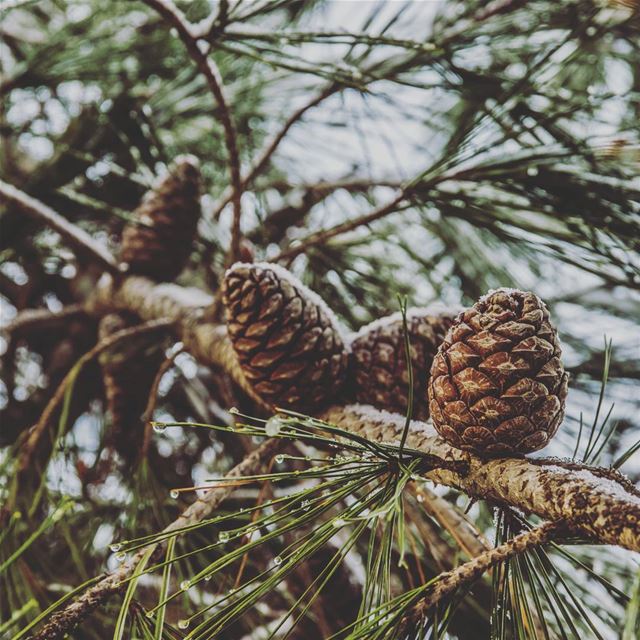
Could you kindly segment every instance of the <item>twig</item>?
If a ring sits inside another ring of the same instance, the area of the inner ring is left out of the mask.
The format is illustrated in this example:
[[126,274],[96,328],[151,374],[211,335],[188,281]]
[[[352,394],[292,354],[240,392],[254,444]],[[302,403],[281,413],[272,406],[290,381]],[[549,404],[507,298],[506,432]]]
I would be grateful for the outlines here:
[[101,353],[123,340],[146,333],[165,329],[173,324],[170,320],[158,319],[116,332],[101,341],[81,357],[74,366],[67,374],[58,387],[42,413],[40,419],[32,428],[20,451],[17,469],[19,474],[23,473],[29,466],[42,436],[46,431],[48,425],[57,409],[64,398],[68,385],[73,381],[82,367]]
[[190,55],[204,76],[211,91],[219,107],[229,161],[232,190],[231,199],[233,203],[234,213],[232,228],[232,238],[229,259],[230,264],[236,261],[240,251],[241,231],[241,201],[242,189],[239,157],[236,132],[229,107],[224,96],[223,83],[217,65],[200,47],[198,42],[185,18],[173,4],[162,0],[143,0],[147,5],[156,11],[175,29]]
[[13,204],[29,215],[45,223],[61,235],[64,240],[79,253],[97,261],[107,270],[111,273],[120,273],[119,267],[115,259],[110,252],[92,238],[87,232],[71,223],[47,205],[39,201],[13,186],[0,179],[0,199]]
[[289,249],[280,253],[270,260],[273,262],[279,262],[285,260],[289,261],[298,255],[304,252],[313,246],[324,243],[334,237],[353,230],[361,226],[367,225],[385,216],[398,210],[407,197],[406,190],[403,189],[388,203],[368,213],[325,230],[314,233],[303,239],[297,244]]
[[[33,636],[33,640],[57,640],[70,631],[106,600],[126,588],[126,581],[133,575],[140,560],[153,548],[155,557],[161,553],[167,538],[163,538],[160,542],[149,545],[138,550],[131,560],[123,565],[113,573],[106,576],[59,612],[53,615],[42,629]],[[211,514],[232,492],[236,485],[230,483],[211,489],[185,510],[176,520],[162,531],[166,533],[200,522]],[[269,439],[248,455],[224,477],[229,480],[259,473],[266,460],[276,452],[282,443],[280,439]]]
[[436,520],[452,537],[460,548],[472,558],[490,549],[491,545],[469,520],[455,506],[426,487],[413,483],[409,485],[426,512]]
[[140,454],[140,459],[145,459],[147,455],[151,439],[152,431],[152,421],[158,400],[158,394],[159,386],[164,375],[173,365],[177,357],[185,351],[185,347],[182,346],[177,349],[162,362],[155,376],[149,393],[148,400],[142,419],[145,426],[143,441]]
[[505,543],[487,551],[454,569],[441,574],[435,578],[433,582],[426,586],[426,592],[420,600],[400,622],[400,629],[404,628],[408,624],[415,624],[421,620],[441,602],[459,588],[472,583],[491,567],[510,558],[523,553],[533,547],[545,544],[564,527],[562,523],[549,522],[540,526],[521,533]]
[[34,330],[50,329],[58,326],[75,317],[86,315],[87,312],[83,304],[72,304],[66,306],[59,311],[51,311],[48,309],[26,309],[17,314],[14,320],[0,330],[14,337],[28,333]]
[[[324,100],[338,91],[342,86],[335,83],[331,83],[310,100],[292,114],[291,114],[282,127],[266,145],[264,149],[252,165],[247,175],[242,178],[240,182],[240,192],[244,191],[260,173],[287,134],[291,127],[310,109],[318,105]],[[222,211],[233,198],[233,190],[226,190],[223,194],[219,203],[215,206],[212,214],[214,218],[218,219]]]

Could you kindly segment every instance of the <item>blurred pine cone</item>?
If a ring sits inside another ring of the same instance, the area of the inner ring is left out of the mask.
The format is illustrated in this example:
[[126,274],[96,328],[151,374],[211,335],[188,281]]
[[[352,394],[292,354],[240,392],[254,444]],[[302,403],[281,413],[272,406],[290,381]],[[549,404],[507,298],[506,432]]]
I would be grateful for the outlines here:
[[341,390],[346,379],[349,354],[335,317],[322,300],[283,268],[265,263],[250,264],[238,263],[228,270],[223,285],[223,297],[228,313],[227,319],[229,334],[244,374],[260,397],[274,406],[303,410],[314,408],[335,398]]
[[200,201],[201,177],[197,161],[189,156],[177,159],[166,176],[162,178],[154,188],[148,192],[134,213],[136,221],[127,224],[124,229],[119,257],[120,261],[127,264],[130,273],[146,276],[158,281],[173,281],[182,270],[186,264],[191,253],[201,212]]
[[568,378],[560,359],[561,351],[556,331],[550,323],[547,308],[537,295],[516,290],[500,289],[485,296],[458,317],[449,330],[434,359],[428,388],[430,412],[435,426],[440,435],[456,447],[484,454],[526,453],[544,447],[557,430],[563,418]]
[[[146,407],[150,389],[163,357],[163,352],[158,343],[158,336],[140,336],[114,346],[100,354],[99,361],[102,372],[107,410],[111,424],[106,442],[113,447],[129,462],[133,460],[139,452],[144,431],[141,417]],[[137,324],[137,320],[132,316],[116,313],[103,316],[99,325],[99,341],[119,331]]]
[[[396,313],[366,325],[355,335],[351,345],[353,355],[354,393],[357,401],[380,408],[405,414],[408,407],[409,377],[406,359],[402,314]],[[407,311],[407,325],[410,347],[414,394],[413,418],[428,418],[428,402],[424,392],[433,358],[447,330],[453,322],[457,312],[451,310],[423,309],[416,308]]]

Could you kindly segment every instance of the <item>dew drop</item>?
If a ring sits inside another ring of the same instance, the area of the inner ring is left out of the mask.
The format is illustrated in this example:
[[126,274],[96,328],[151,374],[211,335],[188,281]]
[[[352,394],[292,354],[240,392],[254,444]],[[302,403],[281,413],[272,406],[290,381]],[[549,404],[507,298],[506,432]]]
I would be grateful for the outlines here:
[[275,460],[277,464],[282,464],[284,461],[284,456],[281,454],[279,454],[275,456]]
[[188,590],[191,586],[191,584],[189,580],[185,580],[180,583],[180,589],[184,591]]
[[281,565],[283,560],[282,559],[280,556],[276,556],[273,560],[274,565],[278,566]]
[[154,422],[153,427],[154,432],[159,433],[163,433],[166,429],[166,425],[163,423],[155,423]]
[[416,495],[416,499],[419,503],[423,503],[424,502],[424,498],[423,494],[419,493]]
[[209,582],[212,578],[212,576],[213,575],[209,574],[205,576],[204,579],[205,582]]
[[240,413],[237,407],[234,406],[229,409],[229,413],[233,415],[237,415]]
[[301,507],[304,511],[308,511],[310,508],[310,501],[306,499],[301,502]]
[[226,531],[220,531],[219,534],[218,538],[221,543],[226,543],[229,539],[229,533]]
[[173,499],[177,499],[179,496],[179,491],[175,489],[174,489],[170,491],[170,497]]
[[265,424],[265,432],[269,437],[273,437],[277,436],[280,432],[284,424],[282,420],[275,416],[269,419]]
[[177,625],[179,629],[184,630],[188,628],[190,623],[188,619],[182,619],[178,621]]
[[122,547],[122,545],[119,543],[115,543],[110,545],[110,552],[117,553]]
[[119,552],[121,553],[117,553],[115,557],[119,562],[123,562],[126,559],[127,555],[125,552]]
[[527,169],[527,175],[532,176],[537,176],[539,172],[539,170],[537,166],[532,166]]

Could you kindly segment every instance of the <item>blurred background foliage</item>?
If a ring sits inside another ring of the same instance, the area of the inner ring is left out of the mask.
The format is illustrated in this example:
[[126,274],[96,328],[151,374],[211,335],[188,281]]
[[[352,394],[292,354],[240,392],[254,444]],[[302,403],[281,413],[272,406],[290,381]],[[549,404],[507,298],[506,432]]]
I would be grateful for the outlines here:
[[[572,456],[580,426],[600,422],[614,403],[598,462],[610,465],[634,445],[640,426],[640,46],[638,5],[620,0],[391,2],[295,0],[199,0],[177,3],[198,33],[205,34],[221,73],[237,134],[243,176],[293,114],[302,110],[281,143],[247,185],[242,200],[242,229],[257,260],[278,258],[321,295],[351,330],[397,309],[396,293],[407,294],[411,304],[469,304],[491,287],[510,286],[533,290],[546,300],[559,327],[572,380],[566,424],[544,455]],[[219,110],[183,44],[159,16],[138,1],[10,0],[0,8],[0,177],[48,204],[115,250],[124,224],[158,174],[180,153],[199,158],[205,182],[202,221],[190,261],[178,282],[216,291],[230,240],[229,170]],[[168,488],[196,484],[243,454],[236,438],[184,429],[155,437],[147,459],[132,474],[119,468],[105,440],[108,429],[99,367],[90,364],[78,378],[63,446],[47,462],[38,519],[51,518],[38,541],[0,576],[2,620],[9,611],[27,620],[66,590],[116,562],[105,551],[113,540],[156,530],[176,517],[179,507]],[[8,206],[0,211],[0,308],[5,325],[27,308],[56,310],[84,301],[101,273],[69,252],[56,234]],[[3,339],[0,397],[0,461],[9,470],[17,438],[38,418],[48,398],[75,361],[96,343],[96,321],[82,315],[35,333],[13,331]],[[230,402],[245,402],[218,371],[205,369],[183,352],[160,382],[159,417],[228,423]],[[381,208],[400,192],[404,200],[392,213],[316,244],[312,235]],[[590,550],[583,560],[623,586],[633,571],[613,552],[603,555]],[[603,638],[616,626],[606,620],[621,608],[598,592],[582,594],[602,620]],[[5,559],[25,540],[20,517],[12,517],[3,542]],[[605,360],[604,334],[614,341],[603,409],[597,414]],[[257,608],[230,637],[241,637],[270,615]],[[496,531],[488,509],[473,507],[482,530]],[[640,465],[630,457],[623,470],[637,482]],[[96,626],[75,632],[77,638],[105,637]],[[72,501],[61,516],[51,516],[62,497]],[[252,501],[256,496],[248,489],[233,499]],[[174,349],[169,335],[156,348]],[[99,613],[108,628],[109,610]]]

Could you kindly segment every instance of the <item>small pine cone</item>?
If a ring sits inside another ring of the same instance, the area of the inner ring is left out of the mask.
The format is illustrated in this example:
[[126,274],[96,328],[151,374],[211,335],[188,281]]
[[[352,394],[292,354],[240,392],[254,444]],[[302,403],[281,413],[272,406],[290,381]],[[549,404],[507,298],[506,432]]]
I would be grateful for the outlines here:
[[134,213],[136,221],[127,224],[124,229],[119,259],[128,266],[129,272],[146,276],[158,281],[172,281],[182,270],[186,264],[191,253],[201,211],[199,198],[201,177],[197,161],[189,157],[183,157],[176,160],[168,174],[160,180],[156,186],[147,193]]
[[262,399],[274,406],[302,410],[314,408],[334,399],[346,380],[349,353],[334,316],[321,299],[283,268],[265,263],[247,264],[239,263],[228,269],[223,286],[223,297],[227,310],[229,335],[245,376]]
[[428,389],[430,413],[435,427],[441,436],[455,447],[487,455],[531,452],[544,447],[556,432],[563,418],[568,378],[560,359],[561,351],[556,330],[550,323],[548,309],[536,294],[501,288],[484,296],[471,308],[461,314],[450,328],[433,361]]
[[[365,326],[355,335],[351,345],[353,356],[354,391],[357,402],[405,414],[408,408],[409,374],[406,364],[405,343],[402,314],[396,313]],[[432,309],[410,309],[407,313],[407,325],[410,347],[414,394],[413,418],[428,418],[428,404],[424,392],[433,358],[447,330],[451,325],[457,313],[453,311]]]
[[[141,416],[146,406],[150,389],[164,354],[157,344],[157,337],[151,338],[142,336],[116,345],[102,353],[99,357],[103,380],[107,409],[111,422],[108,440],[127,461],[133,459],[138,452],[142,441],[143,432]],[[136,325],[136,318],[114,313],[104,316],[100,321],[98,333],[100,341],[121,330]]]

